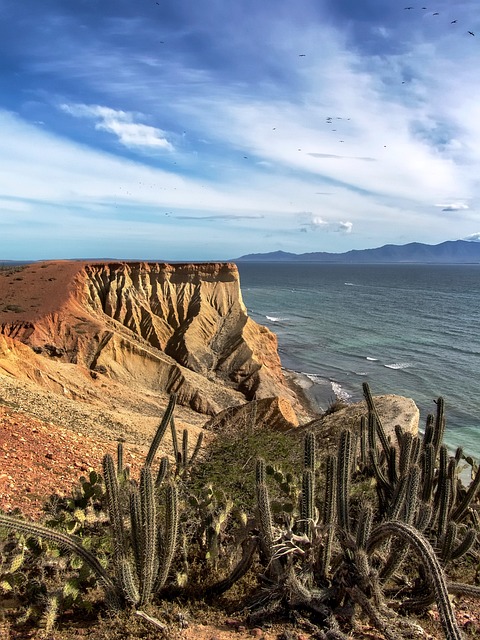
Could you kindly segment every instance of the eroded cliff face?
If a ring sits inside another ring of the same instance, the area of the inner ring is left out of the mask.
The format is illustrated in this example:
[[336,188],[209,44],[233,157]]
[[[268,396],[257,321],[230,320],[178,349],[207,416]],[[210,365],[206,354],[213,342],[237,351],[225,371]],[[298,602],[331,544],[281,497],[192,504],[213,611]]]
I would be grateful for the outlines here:
[[78,365],[91,372],[92,377],[105,376],[128,385],[140,385],[153,391],[177,392],[179,402],[201,413],[212,415],[229,406],[235,406],[253,398],[279,396],[295,403],[295,399],[282,374],[275,335],[249,318],[241,296],[237,267],[231,264],[85,263],[58,262],[30,265],[3,287],[3,301],[22,300],[21,304],[0,304],[1,333],[27,344],[39,355]]

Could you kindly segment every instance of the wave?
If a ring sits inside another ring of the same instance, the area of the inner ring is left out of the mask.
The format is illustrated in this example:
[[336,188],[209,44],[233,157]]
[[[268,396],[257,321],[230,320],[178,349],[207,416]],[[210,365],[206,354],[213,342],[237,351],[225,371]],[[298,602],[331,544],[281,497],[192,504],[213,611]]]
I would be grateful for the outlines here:
[[331,384],[332,390],[337,398],[341,400],[347,401],[352,397],[339,383],[332,381],[331,380]]
[[368,357],[367,355],[366,360],[371,361],[378,361],[378,358],[370,357]]
[[391,364],[384,364],[383,366],[387,368],[394,369],[399,369],[397,370],[409,368],[413,366],[412,363],[393,363]]
[[354,283],[350,282],[345,282],[344,285],[347,286],[355,286]]
[[306,373],[308,372],[301,372],[302,375],[306,377],[312,382],[316,384],[324,384],[328,382],[328,380],[323,377],[316,374]]
[[265,318],[272,322],[279,322],[288,320],[288,318],[284,318],[271,316],[266,315]]

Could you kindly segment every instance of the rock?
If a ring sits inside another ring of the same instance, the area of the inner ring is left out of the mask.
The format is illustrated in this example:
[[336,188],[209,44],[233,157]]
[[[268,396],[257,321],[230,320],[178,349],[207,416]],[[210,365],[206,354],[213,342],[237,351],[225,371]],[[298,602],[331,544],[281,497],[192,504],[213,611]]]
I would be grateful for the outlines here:
[[[61,393],[64,387],[75,393],[71,384],[66,387],[60,364],[72,364],[148,394],[177,393],[177,402],[203,415],[214,415],[227,407],[241,405],[245,400],[280,397],[296,408],[297,398],[283,377],[275,335],[249,318],[241,294],[237,267],[231,263],[177,264],[130,262],[82,262],[58,261],[26,266],[22,271],[22,283],[6,288],[7,279],[0,276],[0,297],[17,302],[31,311],[23,313],[0,310],[0,333],[28,346],[36,352],[37,360],[28,359],[28,370],[17,360],[20,375],[25,375]],[[10,358],[7,371],[13,375],[17,373]]]
[[[419,419],[419,410],[415,403],[412,399],[390,394],[386,395],[374,396],[374,402],[388,438],[391,437],[392,442],[396,443],[395,426],[400,425],[404,431],[408,431],[414,435],[418,435]],[[366,402],[362,401],[358,403],[352,404],[333,413],[314,420],[303,427],[307,429],[317,430],[322,433],[324,446],[336,446],[337,438],[342,429],[349,428],[359,434],[360,419],[362,415],[367,416],[368,412]]]
[[204,429],[216,432],[226,433],[231,428],[236,430],[240,424],[246,426],[250,425],[254,422],[255,428],[268,428],[280,431],[286,431],[298,427],[298,420],[292,406],[286,398],[273,397],[250,402],[236,407],[231,407],[220,412],[204,425]]

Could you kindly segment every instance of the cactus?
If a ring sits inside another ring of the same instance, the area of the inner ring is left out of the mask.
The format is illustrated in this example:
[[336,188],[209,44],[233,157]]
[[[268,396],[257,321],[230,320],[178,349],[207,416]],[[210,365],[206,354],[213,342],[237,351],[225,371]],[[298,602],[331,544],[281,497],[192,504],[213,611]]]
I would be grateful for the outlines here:
[[118,563],[126,557],[126,544],[125,533],[123,523],[123,516],[120,506],[119,489],[118,480],[112,456],[110,454],[106,454],[103,459],[103,471],[106,490],[108,512],[112,529],[114,549],[114,553]]
[[[327,456],[325,472],[325,488],[320,521],[308,530],[304,525],[314,510],[315,481],[308,452],[311,442],[305,441],[301,499],[297,516],[275,521],[275,536],[266,479],[267,475],[279,481],[281,473],[260,459],[257,463],[257,505],[268,573],[269,605],[274,610],[279,607],[299,608],[321,614],[323,624],[318,637],[342,637],[336,619],[359,606],[388,640],[409,637],[414,630],[413,625],[398,616],[389,605],[401,593],[401,610],[423,610],[436,601],[446,639],[451,640],[462,638],[454,617],[448,593],[468,593],[479,598],[480,588],[447,582],[441,563],[453,560],[472,549],[477,542],[477,531],[463,522],[473,518],[475,511],[471,508],[480,484],[478,471],[468,490],[461,490],[458,479],[458,467],[462,452],[450,458],[442,440],[445,424],[444,401],[437,399],[437,416],[429,418],[424,440],[396,428],[397,448],[391,445],[379,420],[373,398],[366,384],[365,391],[370,414],[361,421],[358,461],[354,463],[356,444],[351,431],[346,429],[340,435],[337,456]],[[355,468],[361,478],[375,480],[378,504],[356,503],[351,494],[352,472]],[[405,561],[413,552],[419,556],[422,568],[414,589],[408,592],[403,572]],[[275,571],[271,570],[272,562],[276,562]]]
[[380,523],[373,530],[368,545],[369,554],[384,540],[393,536],[400,538],[416,550],[428,573],[430,582],[434,588],[441,621],[447,640],[461,640],[462,636],[455,619],[449,598],[446,577],[433,549],[427,540],[411,525],[398,521]]
[[159,539],[159,564],[154,588],[156,592],[162,589],[166,582],[172,563],[177,543],[179,519],[178,490],[175,482],[171,481],[166,485],[165,520],[163,535]]
[[0,526],[12,530],[23,533],[30,536],[34,536],[51,542],[57,546],[77,555],[88,565],[100,583],[109,594],[116,606],[120,606],[119,591],[118,586],[107,573],[98,560],[92,553],[83,547],[79,539],[72,535],[65,534],[39,524],[26,522],[15,517],[5,515],[0,513]]
[[336,522],[337,484],[337,459],[334,455],[329,455],[326,462],[326,469],[325,492],[323,511],[323,522],[326,530],[324,543],[322,549],[320,561],[320,574],[321,578],[325,578],[329,570],[333,543],[335,533],[334,526]]
[[314,509],[315,496],[314,481],[314,474],[312,469],[308,468],[303,471],[301,509],[302,529],[309,539],[312,539],[313,531]]
[[265,461],[259,458],[256,465],[256,483],[257,503],[259,514],[259,519],[262,542],[262,548],[269,562],[273,555],[272,551],[274,538],[273,533],[273,522],[267,485],[265,481],[266,472],[265,471]]
[[168,457],[164,456],[160,462],[156,480],[155,483],[156,488],[159,488],[167,476],[169,469],[169,462]]
[[[79,538],[42,525],[25,522],[17,518],[0,514],[0,525],[20,533],[41,538],[79,557],[90,569],[106,592],[106,601],[118,609],[126,604],[141,605],[148,603],[156,592],[163,588],[166,582],[176,549],[178,526],[178,500],[177,487],[169,483],[166,487],[164,528],[160,533],[157,518],[157,493],[161,493],[161,485],[168,471],[167,458],[161,461],[155,487],[151,466],[162,437],[171,421],[175,400],[173,395],[154,437],[144,465],[140,472],[140,484],[127,479],[123,463],[123,445],[120,441],[117,446],[117,461],[116,466],[110,454],[105,455],[102,462],[105,494],[100,496],[100,478],[94,471],[90,473],[89,480],[81,478],[82,493],[67,502],[73,513],[74,519],[65,522],[72,531],[87,519],[84,511],[93,498],[106,500],[111,532],[113,555],[111,566],[112,575],[105,569],[97,556],[83,546]],[[65,586],[71,593],[73,581]]]
[[244,549],[240,560],[228,576],[207,588],[206,593],[207,596],[217,596],[223,593],[229,589],[246,574],[249,569],[251,568],[258,545],[258,539],[252,538]]
[[140,597],[139,604],[142,606],[148,602],[150,598],[154,584],[156,555],[157,535],[156,508],[155,492],[151,470],[148,466],[144,466],[141,470],[140,483],[140,507],[142,530],[142,539],[140,561]]
[[[176,401],[176,395],[172,394],[164,414],[155,434],[146,457],[145,466],[151,466],[159,446],[169,424],[171,425],[172,431],[175,435],[174,447],[176,442],[176,434],[173,419],[173,413]],[[177,455],[178,448],[178,444],[175,453]]]
[[340,440],[338,456],[337,479],[337,515],[339,526],[348,533],[350,531],[349,514],[349,501],[351,472],[353,455],[352,442],[352,436],[350,430],[344,430],[341,435]]
[[315,472],[316,468],[316,441],[314,432],[308,432],[305,437],[304,442],[304,468]]
[[117,445],[117,476],[121,477],[124,473],[123,454],[124,454],[123,447],[123,442],[119,441]]

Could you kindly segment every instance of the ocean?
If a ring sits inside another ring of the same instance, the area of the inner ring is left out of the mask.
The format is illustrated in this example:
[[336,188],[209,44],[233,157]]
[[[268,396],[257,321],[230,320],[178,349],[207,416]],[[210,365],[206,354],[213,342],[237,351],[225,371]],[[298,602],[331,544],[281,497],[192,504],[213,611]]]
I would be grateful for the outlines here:
[[303,374],[311,385],[307,392],[319,408],[324,410],[337,397],[353,402],[362,399],[362,381],[368,381],[374,395],[390,393],[413,398],[420,410],[420,426],[422,430],[428,413],[435,413],[435,399],[441,395],[445,398],[447,423],[445,442],[452,450],[461,444],[465,453],[480,460],[480,265],[347,265],[271,263],[238,263],[243,299],[253,320],[270,328],[278,337],[280,359],[284,367]]

